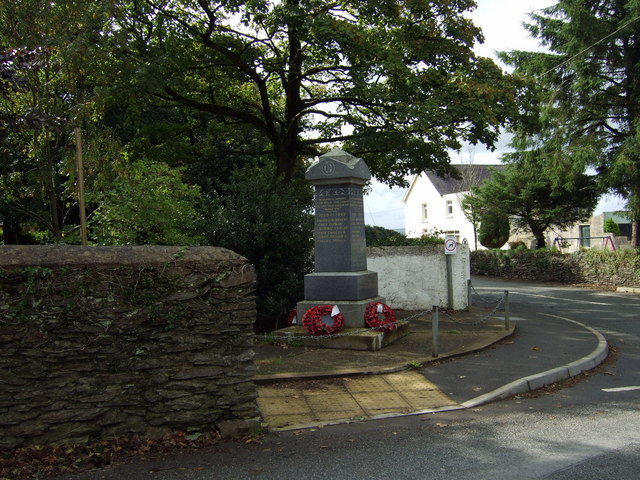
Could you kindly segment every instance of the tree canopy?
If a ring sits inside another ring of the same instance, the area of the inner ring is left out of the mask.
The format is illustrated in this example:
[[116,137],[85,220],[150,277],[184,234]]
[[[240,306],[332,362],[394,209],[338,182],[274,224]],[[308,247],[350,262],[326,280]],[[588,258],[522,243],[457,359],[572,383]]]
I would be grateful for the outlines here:
[[533,14],[527,28],[549,52],[531,52],[515,51],[502,54],[503,59],[516,68],[516,74],[523,73],[533,78],[535,94],[526,98],[535,102],[527,104],[529,112],[542,112],[538,117],[528,114],[516,129],[521,140],[533,133],[542,133],[544,144],[572,157],[578,170],[588,165],[597,169],[602,185],[622,195],[627,199],[633,220],[635,241],[638,246],[638,225],[640,215],[640,2],[617,0],[559,0],[557,4]]
[[598,201],[599,193],[594,176],[572,173],[570,161],[564,163],[565,169],[561,170],[555,163],[545,165],[543,160],[520,159],[520,161],[508,163],[500,170],[495,169],[490,179],[472,190],[473,196],[468,197],[468,201],[475,204],[481,219],[508,215],[514,227],[531,231],[536,240],[538,249],[546,246],[545,233],[550,227],[565,228],[589,218]]
[[403,184],[405,175],[431,169],[442,173],[450,171],[448,149],[459,149],[461,140],[492,146],[514,103],[513,81],[493,61],[473,55],[472,46],[483,38],[480,31],[463,13],[475,7],[474,0],[369,1],[265,0],[210,2],[191,0],[143,0],[135,2],[124,0],[117,2],[118,32],[126,32],[127,40],[121,40],[121,52],[136,63],[135,83],[164,100],[202,111],[226,123],[248,125],[268,142],[268,148],[252,152],[274,158],[278,173],[290,179],[306,158],[319,154],[331,144],[339,143],[352,154],[364,157],[374,175],[391,184]]

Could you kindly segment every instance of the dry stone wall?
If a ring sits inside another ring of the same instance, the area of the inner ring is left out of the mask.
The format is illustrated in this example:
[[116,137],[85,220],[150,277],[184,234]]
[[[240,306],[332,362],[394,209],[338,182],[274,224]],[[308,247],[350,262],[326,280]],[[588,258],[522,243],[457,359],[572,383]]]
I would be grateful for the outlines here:
[[609,286],[640,286],[640,250],[630,249],[611,251],[600,249],[592,249],[570,254],[563,254],[558,252],[545,250],[490,250],[471,252],[471,274],[482,275],[549,282],[576,283]]
[[5,449],[27,444],[78,443],[134,434],[158,437],[170,430],[205,431],[245,423],[257,417],[252,341],[255,318],[254,269],[245,259],[225,249],[210,247],[145,247],[1,246],[0,251],[0,434],[0,448]]

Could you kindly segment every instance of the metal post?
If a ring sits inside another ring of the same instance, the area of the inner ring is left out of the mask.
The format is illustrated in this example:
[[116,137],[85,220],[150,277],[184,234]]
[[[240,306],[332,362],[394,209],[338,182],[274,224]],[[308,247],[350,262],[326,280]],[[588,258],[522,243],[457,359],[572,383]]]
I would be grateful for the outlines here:
[[436,358],[439,354],[438,337],[439,339],[439,307],[436,305],[433,306],[432,321],[432,356]]
[[452,265],[453,255],[445,255],[446,259],[447,284],[448,306],[451,311],[454,310],[453,289],[453,280]]
[[505,326],[505,330],[509,330],[510,328],[509,299],[509,293],[506,289],[504,292],[504,304]]
[[469,310],[472,306],[472,286],[471,281],[469,278],[467,281],[467,307]]

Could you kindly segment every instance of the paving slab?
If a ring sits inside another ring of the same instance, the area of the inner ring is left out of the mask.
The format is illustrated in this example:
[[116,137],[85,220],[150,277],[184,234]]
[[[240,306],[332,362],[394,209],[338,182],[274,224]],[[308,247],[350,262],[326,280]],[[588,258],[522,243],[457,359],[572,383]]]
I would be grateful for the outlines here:
[[300,428],[313,424],[328,424],[353,420],[363,420],[390,414],[407,414],[432,408],[436,409],[445,406],[458,406],[453,400],[437,390],[435,386],[417,371],[406,371],[372,376],[329,378],[315,380],[300,380],[277,384],[258,386],[258,404],[266,427],[272,430],[284,430]]

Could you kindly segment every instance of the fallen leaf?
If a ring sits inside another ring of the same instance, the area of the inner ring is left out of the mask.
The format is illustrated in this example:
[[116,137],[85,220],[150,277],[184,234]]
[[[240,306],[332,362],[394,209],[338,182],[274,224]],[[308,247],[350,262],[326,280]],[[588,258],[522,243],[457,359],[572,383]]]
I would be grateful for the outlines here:
[[464,379],[468,377],[465,376],[463,375],[458,377],[461,379]]
[[480,387],[474,387],[473,390],[475,392],[481,391],[483,389]]
[[436,426],[440,428],[445,428],[449,426],[449,424],[443,423],[436,423]]
[[531,349],[531,350],[538,351],[541,349],[539,346],[533,346]]

